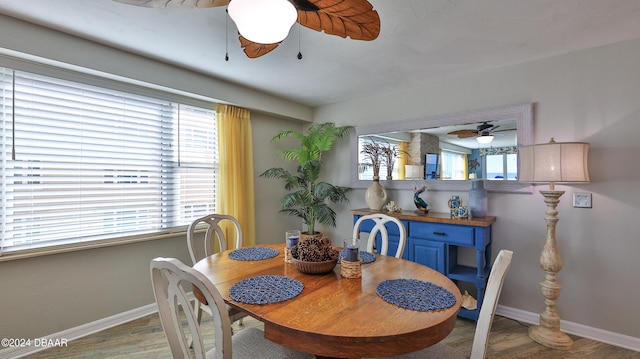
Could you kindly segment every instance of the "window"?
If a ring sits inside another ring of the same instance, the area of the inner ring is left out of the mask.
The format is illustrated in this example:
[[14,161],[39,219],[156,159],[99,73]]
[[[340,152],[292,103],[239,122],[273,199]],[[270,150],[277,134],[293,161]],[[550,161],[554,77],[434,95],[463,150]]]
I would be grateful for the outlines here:
[[466,167],[467,169],[467,156],[462,153],[453,152],[442,150],[442,168],[441,179],[446,180],[466,180],[467,174]]
[[7,251],[170,231],[174,227],[187,225],[192,219],[214,211],[217,171],[217,136],[214,111],[149,97],[87,85],[21,71],[0,68],[0,104],[3,113],[0,120],[1,202],[1,250]]
[[[390,141],[386,138],[384,142],[378,142],[371,138],[360,138],[358,142],[358,162],[359,166],[358,171],[358,179],[373,179],[373,168],[370,164],[370,160],[363,153],[363,146],[370,144],[375,144],[389,148],[392,148],[396,154],[400,153],[398,141]],[[386,179],[388,171],[385,157],[381,152],[379,156],[380,165],[379,174],[380,179]],[[397,179],[399,178],[398,171],[399,162],[397,156],[396,157],[393,163],[392,174],[392,178]]]
[[485,165],[486,171],[485,177],[489,180],[517,180],[517,153],[510,153],[508,154],[503,154],[487,155],[485,156],[486,166]]

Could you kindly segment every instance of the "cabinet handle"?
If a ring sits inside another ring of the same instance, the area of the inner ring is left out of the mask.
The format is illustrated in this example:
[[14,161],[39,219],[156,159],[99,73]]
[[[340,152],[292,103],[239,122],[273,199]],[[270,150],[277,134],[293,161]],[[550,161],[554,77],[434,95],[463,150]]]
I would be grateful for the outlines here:
[[445,232],[435,231],[433,233],[434,235],[438,235],[443,236],[447,234]]

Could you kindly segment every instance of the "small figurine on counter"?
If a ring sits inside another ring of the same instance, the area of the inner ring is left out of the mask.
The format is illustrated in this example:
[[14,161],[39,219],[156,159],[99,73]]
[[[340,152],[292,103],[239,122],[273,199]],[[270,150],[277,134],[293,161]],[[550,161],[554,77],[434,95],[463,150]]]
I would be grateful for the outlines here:
[[455,195],[448,200],[448,207],[450,211],[451,218],[457,218],[458,216],[458,208],[462,205],[462,201],[459,196]]
[[419,213],[428,213],[428,204],[420,197],[419,196],[426,190],[426,186],[423,186],[419,188],[416,186],[414,186],[414,204],[415,204],[417,208],[416,212]]
[[387,211],[392,212],[401,212],[402,210],[403,209],[399,207],[395,201],[390,201],[385,207]]
[[467,207],[462,205],[463,203],[462,199],[459,196],[455,195],[448,200],[448,206],[450,210],[451,218],[456,219],[469,218],[469,212]]

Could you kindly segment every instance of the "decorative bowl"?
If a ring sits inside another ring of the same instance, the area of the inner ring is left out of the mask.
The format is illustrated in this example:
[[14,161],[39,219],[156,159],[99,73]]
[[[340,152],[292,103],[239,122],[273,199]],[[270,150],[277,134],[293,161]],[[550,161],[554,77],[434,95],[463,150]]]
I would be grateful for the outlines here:
[[338,257],[332,260],[317,262],[303,261],[292,257],[292,261],[297,270],[303,273],[310,274],[325,274],[331,272],[335,267],[337,263]]

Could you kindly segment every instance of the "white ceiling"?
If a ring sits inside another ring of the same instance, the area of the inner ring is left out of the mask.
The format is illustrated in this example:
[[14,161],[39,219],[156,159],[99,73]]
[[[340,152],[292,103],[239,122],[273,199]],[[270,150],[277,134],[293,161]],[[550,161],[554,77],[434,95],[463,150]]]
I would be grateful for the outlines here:
[[[441,78],[497,68],[578,50],[640,37],[640,0],[369,0],[381,17],[381,33],[377,40],[367,42],[345,39],[294,26],[289,37],[273,52],[257,59],[248,59],[240,48],[234,23],[229,20],[229,61],[225,62],[225,9],[221,7],[206,9],[155,9],[138,7],[105,0],[0,0],[0,13],[28,21],[230,81],[311,106],[323,105],[376,93],[411,87]],[[296,58],[300,46],[304,56],[301,61]]]

